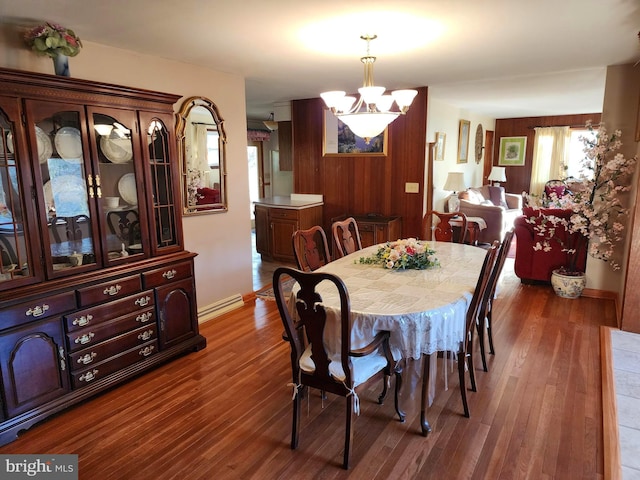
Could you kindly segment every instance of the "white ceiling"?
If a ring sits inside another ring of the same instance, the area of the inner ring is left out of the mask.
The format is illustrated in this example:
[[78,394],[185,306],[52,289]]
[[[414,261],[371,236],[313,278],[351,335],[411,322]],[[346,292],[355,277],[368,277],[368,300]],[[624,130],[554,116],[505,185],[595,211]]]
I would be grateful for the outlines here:
[[133,0],[3,0],[0,5],[0,22],[32,26],[47,20],[57,22],[73,29],[84,40],[210,67],[214,70],[242,75],[246,80],[247,117],[266,119],[276,103],[296,99],[318,97],[321,91],[337,89],[355,92],[363,80],[363,68],[359,60],[366,52],[366,44],[358,37],[366,33],[379,35],[371,44],[371,54],[378,57],[375,67],[375,83],[390,89],[427,86],[431,97],[486,116],[501,118],[601,111],[606,66],[639,61],[640,0],[375,0]]

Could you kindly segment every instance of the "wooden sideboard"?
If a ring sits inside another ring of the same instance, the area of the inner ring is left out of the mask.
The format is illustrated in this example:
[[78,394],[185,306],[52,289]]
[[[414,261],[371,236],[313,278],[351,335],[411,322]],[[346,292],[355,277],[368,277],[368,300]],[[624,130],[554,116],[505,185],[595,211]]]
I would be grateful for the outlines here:
[[352,216],[357,222],[363,248],[369,246],[399,239],[402,234],[402,218],[398,216],[368,215],[344,215],[330,219],[331,222],[340,221]]

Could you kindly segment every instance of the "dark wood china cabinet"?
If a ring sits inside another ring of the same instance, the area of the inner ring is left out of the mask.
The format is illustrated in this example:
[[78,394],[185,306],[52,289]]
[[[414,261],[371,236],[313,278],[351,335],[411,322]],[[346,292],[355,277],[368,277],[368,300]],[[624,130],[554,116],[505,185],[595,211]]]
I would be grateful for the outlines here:
[[183,353],[204,348],[206,341],[198,332],[193,260],[195,254],[183,250],[178,162],[176,154],[173,105],[180,96],[71,78],[0,69],[0,445],[14,440],[19,432],[51,415]]

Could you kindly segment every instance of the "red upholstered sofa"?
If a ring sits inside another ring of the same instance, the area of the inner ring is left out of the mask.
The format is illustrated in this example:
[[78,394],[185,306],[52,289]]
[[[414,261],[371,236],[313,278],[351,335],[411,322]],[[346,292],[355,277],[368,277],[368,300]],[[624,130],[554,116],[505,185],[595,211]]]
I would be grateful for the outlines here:
[[[554,209],[534,209],[530,207],[523,207],[523,214],[515,219],[514,223],[516,239],[516,254],[514,268],[516,275],[525,283],[550,282],[551,274],[553,270],[569,264],[568,254],[564,252],[561,244],[553,240],[549,242],[551,251],[534,250],[534,245],[541,240],[534,230],[534,226],[527,222],[528,218],[544,215],[551,215],[563,218],[570,218],[572,210]],[[576,262],[576,269],[584,271],[586,263],[586,249],[583,248]],[[562,239],[565,245],[568,233],[561,225],[556,230],[555,235]]]
[[197,205],[208,205],[220,203],[220,192],[218,189],[214,189],[206,187],[197,189]]

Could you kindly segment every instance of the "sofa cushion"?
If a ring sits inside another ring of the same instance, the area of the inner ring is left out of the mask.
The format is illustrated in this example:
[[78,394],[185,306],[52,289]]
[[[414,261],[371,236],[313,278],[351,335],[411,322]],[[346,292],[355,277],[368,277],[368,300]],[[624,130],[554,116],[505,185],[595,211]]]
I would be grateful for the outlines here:
[[467,197],[466,199],[472,203],[477,204],[482,204],[483,200],[484,201],[489,199],[485,199],[483,195],[478,191],[474,189],[468,189],[466,192]]
[[505,208],[509,208],[506,201],[505,190],[503,187],[492,186],[488,186],[489,193],[490,195],[490,199],[493,204],[497,206],[501,206]]
[[522,212],[525,217],[553,216],[561,218],[570,218],[573,213],[573,211],[569,209],[538,208],[532,207],[526,206],[528,207],[523,207]]

